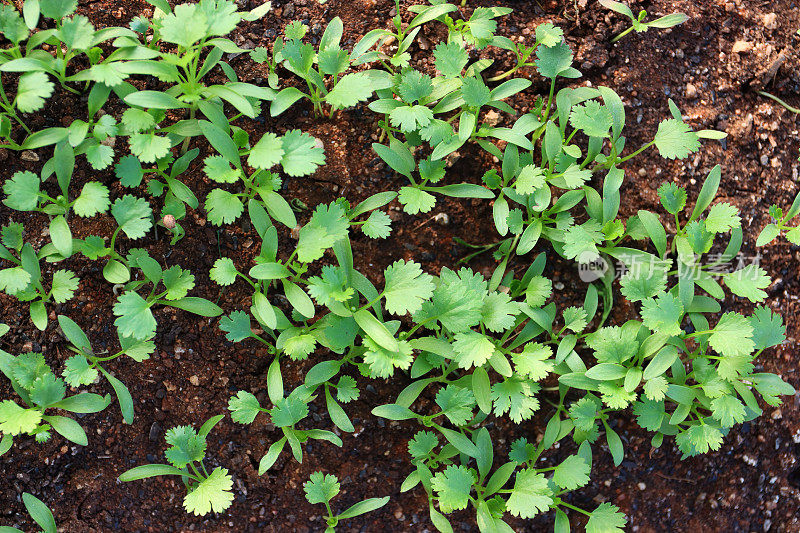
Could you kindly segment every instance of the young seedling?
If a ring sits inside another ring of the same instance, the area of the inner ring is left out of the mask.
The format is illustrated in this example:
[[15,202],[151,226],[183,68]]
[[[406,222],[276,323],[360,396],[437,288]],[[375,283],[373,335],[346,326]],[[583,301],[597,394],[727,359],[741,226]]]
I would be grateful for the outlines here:
[[[145,250],[135,248],[129,254],[126,260],[127,267],[140,269],[144,279],[130,281],[126,283],[113,308],[113,313],[117,317],[114,323],[117,327],[119,336],[142,342],[152,339],[156,331],[157,324],[151,308],[158,305],[172,307],[205,317],[215,317],[222,314],[222,309],[211,301],[198,297],[187,296],[188,292],[195,286],[194,274],[176,265],[164,270]],[[147,285],[151,285],[146,297],[142,297],[137,291]]]
[[[126,187],[133,188],[138,187],[147,173],[152,175],[147,182],[147,189],[150,194],[156,197],[164,197],[163,207],[161,211],[161,221],[166,216],[173,216],[173,224],[167,228],[173,235],[171,245],[177,243],[185,234],[185,230],[177,221],[185,217],[187,207],[195,209],[199,206],[199,201],[190,188],[179,179],[199,154],[199,149],[192,149],[174,161],[171,152],[157,161],[155,168],[143,169],[140,160],[134,155],[123,156],[115,167],[115,174],[120,180],[120,184]],[[162,227],[166,226],[161,222]]]
[[[78,287],[79,281],[74,272],[64,269],[53,271],[49,290],[45,288],[40,262],[43,258],[49,261],[59,261],[63,258],[54,246],[46,246],[37,254],[32,245],[23,241],[24,226],[20,223],[12,222],[0,229],[0,261],[9,262],[12,266],[0,269],[0,290],[21,301],[29,302],[29,312],[32,321],[37,328],[43,331],[47,327],[48,315],[45,305],[51,302],[63,303],[71,299]],[[64,249],[68,238],[71,249],[72,240],[67,227],[63,238]],[[54,242],[60,239],[51,233]]]
[[[23,504],[31,517],[38,526],[42,529],[43,533],[57,533],[58,529],[53,515],[49,508],[39,499],[29,493],[25,492],[22,495]],[[0,526],[0,533],[23,533],[23,531],[17,528],[8,526]]]
[[0,455],[4,454],[12,447],[14,438],[23,435],[33,436],[38,443],[47,442],[51,436],[51,429],[68,440],[82,446],[88,445],[88,438],[82,427],[72,418],[45,413],[49,410],[58,409],[73,413],[83,414],[100,412],[110,404],[110,396],[102,396],[92,393],[81,393],[67,397],[65,382],[61,379],[56,377],[46,362],[42,354],[31,352],[14,356],[0,349],[0,370],[10,381],[21,402],[7,399],[0,402]]
[[334,514],[329,503],[340,491],[340,485],[336,476],[319,472],[315,472],[310,475],[309,481],[305,482],[303,486],[307,501],[312,504],[324,504],[328,513],[325,519],[327,526],[325,533],[334,533],[336,527],[340,521],[348,519],[377,510],[386,505],[389,500],[388,496],[380,498],[369,498],[359,502],[339,514]]
[[[402,22],[399,0],[395,0],[395,15],[392,19],[392,24],[394,31],[383,29],[373,29],[363,36],[355,46],[351,54],[351,59],[354,66],[378,61],[390,72],[394,73],[395,69],[408,67],[411,57],[408,51],[425,23],[441,18],[447,14],[457,10],[457,6],[447,3],[432,5],[419,4],[411,6],[408,10],[416,14],[407,25]],[[395,43],[392,54],[382,51],[383,47],[388,47],[390,43]],[[371,49],[377,45],[377,49]]]
[[[242,116],[253,118],[259,115],[261,101],[272,99],[275,93],[272,89],[238,81],[236,73],[222,58],[224,53],[241,53],[246,52],[224,36],[232,32],[241,20],[252,21],[262,18],[272,6],[269,1],[248,12],[238,12],[236,4],[229,0],[202,0],[197,3],[179,4],[174,9],[164,0],[150,0],[157,9],[157,17],[151,21],[139,16],[135,26],[143,38],[152,28],[154,41],[174,45],[174,51],[164,52],[149,44],[143,44],[136,35],[117,38],[113,43],[119,50],[120,57],[138,57],[145,58],[125,62],[121,68],[130,73],[155,75],[162,81],[175,84],[164,92],[149,90],[138,91],[131,85],[121,81],[114,89],[141,117],[144,109],[159,111],[184,109],[188,118],[163,130],[177,140],[183,138],[182,154],[187,151],[190,137],[201,134],[196,117],[198,111],[211,121],[219,119],[227,121],[223,111],[223,102],[232,106],[238,113],[230,121]],[[150,132],[132,134],[131,149],[156,142],[163,149],[167,139]],[[204,79],[216,66],[220,67],[228,79],[228,83],[206,85]],[[146,163],[154,160],[133,152]],[[149,155],[146,148],[143,155]]]
[[800,214],[800,192],[795,198],[791,206],[785,214],[782,209],[776,205],[770,206],[769,212],[772,222],[766,225],[759,235],[756,244],[758,246],[764,246],[772,242],[782,231],[786,231],[786,238],[793,244],[800,245],[800,227],[796,226],[790,226],[788,223]]
[[[325,162],[324,150],[314,138],[299,130],[290,130],[281,137],[267,132],[251,147],[249,143],[249,136],[244,130],[229,127],[228,122],[217,122],[199,121],[200,128],[211,145],[219,154],[206,157],[204,161],[204,171],[209,179],[218,183],[244,185],[240,192],[232,193],[221,188],[215,188],[207,195],[204,206],[210,222],[218,226],[234,222],[243,214],[245,204],[260,203],[274,219],[291,228],[297,225],[296,217],[289,203],[278,193],[282,186],[282,179],[270,170],[279,165],[285,174],[292,176],[303,176],[311,174]],[[246,154],[248,166],[255,170],[251,173],[246,172],[242,159]]]
[[165,439],[169,447],[164,454],[170,464],[152,464],[135,467],[121,474],[118,480],[125,482],[166,475],[179,475],[187,490],[183,502],[184,510],[200,517],[211,512],[219,513],[226,510],[232,503],[234,496],[232,492],[233,479],[226,468],[216,467],[209,473],[204,463],[207,451],[206,436],[225,415],[218,415],[206,421],[198,431],[189,426],[177,426],[167,431]]
[[339,46],[343,31],[343,23],[339,17],[335,17],[330,22],[321,38],[318,52],[309,44],[301,42],[307,31],[306,26],[297,21],[290,23],[285,30],[285,41],[279,38],[273,48],[273,65],[281,64],[288,70],[304,80],[309,91],[305,93],[294,87],[288,87],[280,91],[272,102],[270,108],[271,115],[276,116],[282,113],[301,98],[308,98],[312,103],[315,116],[324,116],[323,102],[330,106],[329,117],[337,110],[353,106],[368,99],[375,91],[388,88],[391,84],[391,77],[387,72],[380,70],[369,70],[344,74],[350,65],[351,56]]
[[[66,84],[69,82],[95,80],[103,83],[123,75],[112,65],[101,62],[102,50],[99,45],[108,40],[136,34],[127,28],[113,27],[96,30],[86,16],[74,14],[78,3],[70,1],[52,1],[24,0],[21,19],[13,9],[5,9],[2,14],[6,36],[14,43],[14,47],[6,52],[0,60],[0,72],[24,72],[21,78],[27,76],[25,97],[29,102],[49,97],[53,88],[47,77],[48,73],[58,80],[62,88],[76,94],[82,92]],[[71,76],[67,75],[67,71],[79,56],[84,56],[91,67]],[[28,35],[27,31],[36,28],[40,17],[53,19],[55,27]],[[27,38],[25,57],[20,56],[19,43]],[[55,55],[39,48],[43,43],[54,47]]]
[[647,16],[646,10],[641,10],[636,17],[631,10],[626,4],[613,0],[598,0],[601,5],[626,17],[630,20],[632,26],[614,37],[611,41],[613,43],[617,42],[631,32],[644,33],[650,28],[659,28],[664,29],[676,26],[688,20],[688,16],[683,13],[675,13],[661,17],[649,22],[643,22]]
[[70,349],[76,354],[66,359],[63,374],[66,383],[73,387],[94,383],[101,373],[112,387],[117,398],[124,421],[129,424],[133,423],[134,405],[132,397],[127,387],[118,379],[102,366],[124,355],[126,355],[138,363],[149,358],[155,350],[155,344],[151,341],[142,341],[129,337],[119,336],[120,350],[113,354],[95,354],[88,338],[81,328],[71,318],[59,314],[58,321],[62,332],[71,344]]
[[[309,405],[314,399],[312,392],[307,386],[301,385],[284,398],[275,398],[271,397],[274,407],[270,409],[262,408],[254,394],[244,391],[240,391],[230,399],[228,408],[234,421],[243,424],[251,424],[257,415],[261,412],[268,413],[273,424],[282,431],[283,437],[271,445],[264,456],[260,459],[258,473],[262,475],[274,465],[287,443],[295,459],[302,464],[303,456],[303,445],[310,439],[327,441],[337,446],[342,447],[342,441],[337,435],[329,431],[317,429],[300,430],[294,427],[309,415]],[[275,389],[273,384],[272,395]],[[280,387],[282,392],[283,383]]]

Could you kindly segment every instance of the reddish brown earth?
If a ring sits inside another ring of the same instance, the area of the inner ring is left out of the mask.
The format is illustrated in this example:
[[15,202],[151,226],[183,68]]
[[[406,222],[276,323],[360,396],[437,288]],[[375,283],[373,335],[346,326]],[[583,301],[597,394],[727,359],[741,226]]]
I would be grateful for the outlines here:
[[[115,407],[79,419],[89,435],[88,447],[69,446],[59,436],[42,446],[21,438],[0,461],[0,523],[32,529],[19,497],[26,490],[48,503],[63,531],[322,531],[320,509],[305,503],[301,484],[318,469],[338,475],[343,490],[333,507],[340,510],[365,497],[391,495],[385,508],[340,526],[342,531],[432,531],[423,490],[399,494],[400,483],[410,470],[405,444],[417,427],[379,420],[368,413],[374,406],[392,401],[408,380],[400,375],[385,383],[359,379],[363,395],[347,409],[356,427],[356,435],[342,435],[344,447],[311,443],[301,465],[283,456],[267,475],[257,476],[257,461],[278,435],[262,416],[251,426],[236,425],[227,417],[209,437],[209,464],[226,466],[234,475],[236,500],[224,515],[197,518],[183,513],[181,483],[168,478],[121,484],[115,478],[131,466],[163,460],[163,431],[176,424],[198,424],[226,410],[227,399],[238,390],[249,390],[264,400],[267,356],[255,343],[228,343],[214,321],[170,310],[158,312],[157,355],[144,363],[117,360],[110,369],[130,387],[137,409],[133,425],[124,425]],[[755,237],[768,221],[767,209],[773,202],[787,207],[798,190],[798,117],[753,91],[763,88],[800,106],[797,48],[800,7],[797,1],[665,0],[633,3],[655,15],[684,11],[691,19],[676,29],[630,36],[613,46],[608,40],[626,26],[591,0],[498,1],[470,0],[463,14],[478,6],[508,5],[516,11],[501,22],[499,33],[529,40],[536,24],[552,20],[564,28],[586,82],[613,87],[627,104],[629,146],[649,142],[672,97],[695,128],[717,128],[730,133],[726,142],[706,142],[702,150],[687,161],[671,162],[650,151],[627,164],[623,208],[629,215],[640,209],[657,209],[656,187],[668,179],[687,187],[693,198],[711,167],[723,165],[721,196],[742,210],[746,252],[752,254]],[[732,429],[720,451],[683,461],[671,441],[656,450],[627,411],[614,420],[627,449],[624,462],[616,468],[606,450],[596,450],[590,486],[572,495],[574,504],[591,509],[604,500],[614,502],[628,515],[630,531],[800,531],[800,394],[778,408],[765,407],[764,417]],[[311,119],[309,106],[299,105],[284,117],[240,125],[256,134],[299,127],[323,140],[329,163],[313,177],[289,180],[285,194],[311,206],[343,196],[354,202],[380,191],[397,189],[403,184],[371,152],[376,117],[361,106],[331,120]],[[468,251],[451,240],[455,236],[479,244],[495,239],[488,202],[440,198],[433,213],[412,217],[395,210],[393,235],[382,243],[354,236],[356,265],[376,281],[385,266],[399,257],[416,260],[432,273],[453,264]],[[248,305],[247,287],[240,284],[221,292],[206,272],[220,255],[233,257],[240,268],[248,268],[258,244],[239,227],[213,228],[201,208],[187,216],[187,236],[172,248],[163,232],[123,246],[146,246],[162,264],[189,267],[198,279],[194,294],[216,300],[228,312]],[[345,42],[352,44],[370,28],[388,24],[392,2],[384,0],[275,1],[273,11],[261,21],[242,25],[234,38],[243,47],[269,46],[288,21],[302,19],[318,38],[327,21],[338,15],[345,21]],[[800,389],[797,352],[800,317],[799,248],[780,240],[762,250],[762,264],[774,278],[767,304],[786,318],[788,341],[760,357],[760,365]],[[96,264],[76,256],[58,266],[74,269],[82,280],[77,298],[54,310],[69,315],[85,329],[98,350],[116,343],[110,310],[115,297]],[[0,342],[6,351],[41,350],[58,372],[67,356],[66,343],[53,322],[44,333],[35,329],[27,318],[27,307],[0,295],[0,320],[13,328]],[[151,8],[142,0],[82,2],[80,9],[97,25],[122,25]],[[29,119],[38,129],[82,117],[85,105],[60,93],[51,100],[48,112]],[[476,181],[493,162],[478,151],[467,149],[450,171],[450,181]],[[553,263],[548,271],[566,286],[555,295],[560,306],[581,297],[573,270]],[[43,245],[43,216],[24,217],[1,206],[0,222],[25,221],[28,239]],[[542,430],[537,419],[517,427],[500,427],[499,454],[519,435],[535,440]],[[201,172],[201,156],[182,178],[202,200],[211,187]],[[300,384],[304,372],[325,354],[317,353],[307,363],[283,365],[288,388]],[[264,73],[243,57],[230,61],[243,78],[261,84]],[[109,219],[89,219],[75,230],[78,236],[111,233]],[[23,162],[15,153],[4,153],[4,177],[19,169],[39,170],[41,163]],[[75,187],[90,177],[114,186],[113,174],[79,167]],[[511,103],[523,112],[543,86],[533,72],[534,87]],[[539,531],[552,526],[550,516],[514,525],[518,531]],[[424,31],[419,45],[430,50],[444,35],[440,26]],[[457,531],[476,531],[473,519],[466,513],[451,516]],[[323,405],[306,422],[316,427],[333,428]],[[481,257],[469,266],[489,272],[492,259]],[[431,220],[436,213],[448,214],[447,226]],[[11,397],[10,386],[1,380],[0,397]],[[571,452],[561,448],[550,455],[553,461]],[[728,301],[728,308],[747,309],[738,302]],[[242,0],[243,9],[259,2]],[[281,233],[282,242],[290,243],[288,232]]]

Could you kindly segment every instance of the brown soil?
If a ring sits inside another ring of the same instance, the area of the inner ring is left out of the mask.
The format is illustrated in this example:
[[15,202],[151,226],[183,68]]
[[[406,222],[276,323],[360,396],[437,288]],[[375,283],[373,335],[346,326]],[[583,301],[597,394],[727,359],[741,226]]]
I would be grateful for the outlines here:
[[[211,416],[226,412],[227,400],[238,390],[249,390],[264,400],[267,358],[255,343],[229,344],[214,321],[163,309],[158,312],[157,355],[144,363],[117,360],[110,369],[131,388],[137,413],[133,425],[124,425],[115,407],[79,419],[89,435],[88,447],[71,446],[58,436],[42,446],[21,438],[2,459],[0,523],[33,529],[19,496],[29,491],[49,505],[63,531],[322,531],[320,507],[306,504],[301,485],[315,469],[335,473],[342,482],[342,494],[333,504],[339,510],[365,497],[391,495],[385,508],[341,525],[341,531],[432,531],[423,490],[399,494],[400,481],[411,471],[405,444],[417,428],[409,424],[385,423],[369,414],[374,406],[392,401],[407,382],[405,377],[371,383],[360,378],[362,398],[347,407],[357,433],[343,436],[343,448],[315,442],[307,446],[302,465],[283,457],[265,476],[257,476],[257,461],[277,435],[262,416],[250,427],[223,420],[209,438],[210,465],[227,467],[235,477],[235,504],[223,515],[198,518],[183,513],[180,482],[165,478],[122,484],[115,477],[133,465],[163,461],[164,429],[180,424],[198,425]],[[725,142],[705,142],[702,150],[688,161],[668,162],[652,151],[628,163],[623,206],[626,216],[640,209],[657,209],[656,187],[668,179],[687,187],[693,199],[708,171],[717,164],[724,166],[720,195],[742,210],[746,253],[753,254],[755,237],[768,220],[767,209],[772,202],[787,207],[798,190],[798,117],[753,92],[762,88],[800,105],[796,30],[800,25],[797,1],[663,0],[633,3],[655,15],[684,11],[691,19],[676,29],[629,36],[614,46],[608,40],[626,26],[591,0],[494,1],[469,0],[465,13],[478,6],[508,5],[516,11],[501,21],[499,33],[528,39],[536,24],[552,20],[564,28],[585,80],[614,88],[627,104],[629,146],[649,142],[659,121],[668,115],[667,98],[673,98],[695,128],[718,128],[731,134]],[[623,464],[616,468],[605,450],[596,450],[590,486],[572,495],[574,503],[588,509],[609,500],[627,513],[631,531],[800,531],[800,398],[799,394],[779,408],[765,407],[764,417],[732,429],[721,451],[683,461],[670,440],[656,451],[628,412],[614,419],[627,451]],[[240,124],[254,134],[300,127],[324,141],[328,164],[311,178],[288,180],[286,194],[311,206],[343,196],[354,203],[378,191],[397,190],[402,184],[370,150],[376,117],[360,106],[330,121],[311,119],[308,106],[300,105],[279,119]],[[455,235],[469,242],[486,243],[495,239],[488,202],[440,198],[433,213],[408,217],[395,209],[393,235],[382,243],[353,236],[357,266],[375,281],[392,260],[411,257],[433,273],[453,264],[468,251],[451,240]],[[186,217],[187,236],[173,248],[162,231],[122,247],[146,246],[161,263],[191,268],[198,282],[193,294],[217,300],[227,312],[247,307],[247,287],[240,283],[222,292],[206,272],[219,256],[232,256],[240,268],[248,269],[258,244],[238,226],[211,227],[201,208]],[[289,20],[302,19],[317,37],[329,19],[338,15],[345,21],[345,42],[352,44],[370,28],[388,24],[391,0],[330,1],[321,5],[313,0],[277,1],[265,20],[241,25],[234,40],[247,47],[269,45]],[[781,241],[762,250],[762,265],[775,277],[767,304],[786,318],[788,341],[760,357],[760,365],[800,389],[797,352],[800,317],[799,248]],[[114,297],[97,264],[75,257],[58,266],[75,270],[82,280],[77,298],[54,309],[78,321],[98,349],[115,346],[111,314]],[[7,351],[41,350],[57,371],[69,354],[54,321],[44,333],[33,328],[26,307],[1,295],[0,320],[13,328],[0,342]],[[80,9],[98,25],[123,25],[150,7],[142,0],[82,2]],[[36,128],[60,124],[65,115],[83,119],[84,104],[59,94],[45,114],[30,118]],[[492,162],[475,150],[463,151],[448,180],[476,182]],[[495,432],[499,454],[519,435],[534,441],[543,429],[537,421]],[[43,245],[44,216],[24,217],[1,206],[0,221],[24,220],[28,238]],[[551,265],[549,273],[567,284],[555,297],[560,306],[578,296],[574,272]],[[201,170],[205,146],[201,155],[182,178],[202,200],[210,187]],[[287,388],[300,384],[304,371],[326,354],[318,353],[304,364],[283,365]],[[78,225],[77,236],[110,234],[110,220],[100,218]],[[260,83],[265,74],[242,57],[230,62],[245,80]],[[113,185],[113,172],[94,172],[82,165],[76,173],[78,185],[90,177]],[[538,531],[552,527],[550,516],[513,524],[518,531]],[[6,153],[6,173],[41,167]],[[312,427],[333,428],[322,404],[307,421]],[[430,49],[444,34],[435,25],[422,33],[421,46]],[[452,515],[456,530],[475,531],[474,519],[465,513]],[[534,89],[511,103],[522,111],[533,104]],[[492,260],[482,256],[470,266],[489,272]],[[449,215],[447,226],[430,220],[437,212]],[[11,397],[10,386],[2,379],[0,397]],[[563,449],[550,454],[553,461],[571,451]],[[279,237],[290,243],[286,230]]]

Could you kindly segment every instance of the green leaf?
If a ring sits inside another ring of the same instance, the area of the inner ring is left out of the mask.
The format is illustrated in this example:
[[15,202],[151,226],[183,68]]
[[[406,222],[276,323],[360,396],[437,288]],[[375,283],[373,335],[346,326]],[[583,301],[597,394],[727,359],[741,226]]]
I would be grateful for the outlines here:
[[248,159],[248,164],[255,168],[268,169],[279,163],[284,156],[283,142],[278,136],[273,133],[265,133],[251,150]]
[[81,355],[74,355],[66,360],[63,374],[66,381],[70,386],[77,387],[81,385],[89,385],[97,379],[99,374],[95,368],[89,366],[88,360]]
[[209,276],[211,280],[222,286],[228,286],[234,283],[238,274],[238,271],[235,266],[232,259],[228,258],[218,258],[209,272]]
[[469,332],[459,333],[455,336],[452,346],[457,355],[456,360],[460,368],[468,369],[474,366],[479,367],[484,365],[492,355],[496,348],[493,342],[483,335],[473,331],[467,331]]
[[[232,397],[229,401],[228,408],[231,412],[231,416],[234,422],[242,424],[251,424],[261,410],[261,406],[254,395],[245,391],[239,391],[236,396]],[[249,320],[248,327],[249,329]]]
[[323,504],[328,502],[338,494],[340,490],[340,485],[336,476],[319,472],[315,472],[310,475],[309,480],[302,485],[308,502],[312,504]]
[[340,79],[329,93],[325,97],[325,101],[335,109],[342,109],[354,106],[358,103],[367,100],[371,96],[374,91],[369,75],[364,72],[357,72],[347,74]]
[[664,182],[658,189],[658,193],[661,203],[668,213],[675,215],[681,212],[684,208],[686,204],[687,198],[686,190],[670,182]]
[[63,215],[59,215],[52,219],[49,225],[50,236],[53,244],[60,254],[64,257],[70,257],[73,251],[72,236],[71,231]]
[[464,426],[473,416],[473,410],[476,403],[474,395],[469,389],[463,388],[450,384],[447,387],[440,389],[435,398],[436,404],[441,408],[444,415],[456,426]]
[[40,110],[44,106],[45,100],[51,96],[54,89],[54,85],[48,78],[47,73],[36,71],[38,72],[28,72],[21,75],[19,79],[17,94],[15,101],[17,109],[23,113],[29,113]]
[[570,123],[574,128],[582,130],[587,136],[603,138],[609,137],[613,121],[611,110],[607,107],[595,100],[591,100],[581,105],[574,106],[571,111],[570,118]]
[[427,213],[435,206],[436,200],[434,196],[418,188],[405,186],[400,189],[399,193],[398,200],[403,206],[406,213],[410,214]]
[[652,331],[662,333],[666,335],[679,335],[681,331],[680,323],[682,319],[684,311],[683,305],[678,297],[667,293],[662,293],[655,298],[647,299],[642,301],[641,317],[644,325]]
[[207,196],[204,206],[207,212],[208,220],[213,224],[219,226],[231,223],[238,219],[244,211],[244,206],[239,197],[227,191],[220,189],[213,189]]
[[248,314],[242,311],[235,311],[227,317],[223,317],[220,321],[219,328],[226,333],[226,339],[232,342],[239,342],[252,335],[250,319]]
[[[217,467],[211,473],[208,478],[204,479],[187,494],[184,499],[183,505],[187,512],[200,516],[213,512],[221,512],[227,509],[231,504],[234,497],[231,491],[233,481],[226,468]],[[183,4],[180,6],[176,6],[176,10],[180,7],[188,4]]]
[[10,179],[6,179],[3,185],[3,191],[7,196],[3,203],[13,209],[20,211],[30,211],[36,209],[38,202],[38,198],[40,183],[39,176],[29,171],[19,171],[14,173]]
[[535,63],[540,74],[544,77],[554,79],[570,68],[572,64],[573,55],[568,45],[563,40],[556,45],[549,47],[546,46],[537,48],[537,59]]
[[429,299],[433,292],[434,286],[431,276],[423,272],[419,264],[411,261],[398,260],[387,268],[384,273],[385,279],[385,288],[383,294],[386,301],[386,309],[391,313],[399,315],[418,312],[425,300]]
[[[364,362],[369,366],[371,377],[389,378],[393,373],[395,368],[407,369],[410,367],[413,360],[411,345],[406,341],[397,341],[397,348],[393,350],[389,350],[372,337],[363,338],[363,345],[365,349],[364,358]],[[363,327],[360,321],[359,325]]]
[[115,165],[115,175],[120,180],[120,184],[125,187],[137,187],[141,182],[144,174],[139,159],[132,155],[126,155],[119,160],[118,164]]
[[731,427],[738,423],[742,423],[745,419],[746,413],[744,404],[734,396],[730,395],[723,395],[711,401],[712,416],[724,427]]
[[149,204],[145,199],[135,197],[131,195],[125,195],[115,201],[111,208],[111,213],[122,231],[131,239],[138,239],[143,237],[149,231],[152,226],[152,211]]
[[42,419],[51,425],[56,432],[68,440],[82,446],[88,445],[88,439],[86,433],[76,421],[70,418],[59,416],[43,416]]
[[79,285],[79,281],[72,271],[66,270],[58,270],[53,275],[51,290],[51,292],[53,299],[56,303],[64,303],[72,298]]
[[529,419],[539,407],[539,402],[534,396],[539,387],[532,382],[514,378],[510,378],[503,381],[492,386],[492,398],[494,402],[495,411],[495,415],[499,416],[508,412],[511,420],[518,424],[525,420]]
[[132,291],[128,291],[119,296],[117,303],[113,306],[113,313],[118,317],[114,322],[123,336],[130,337],[141,340],[148,340],[154,336],[157,324],[150,309],[150,304],[140,296]]
[[57,526],[53,514],[45,504],[39,499],[26,492],[22,494],[23,502],[32,519],[41,527],[44,533],[57,533]]
[[735,295],[748,299],[753,303],[761,302],[767,297],[767,293],[763,290],[771,284],[772,280],[764,269],[754,264],[750,264],[743,268],[729,274],[724,275],[725,284]]
[[135,467],[125,472],[119,476],[119,480],[123,482],[127,482],[164,475],[177,475],[182,476],[185,472],[170,465],[162,464],[149,464]]
[[[205,157],[204,164],[204,172],[208,178],[219,183],[234,183],[240,179],[241,175],[241,171],[237,168],[232,167],[229,161],[224,156],[216,155]],[[248,161],[249,164],[253,165],[253,162]],[[284,153],[281,149],[281,155]]]
[[469,497],[475,480],[471,471],[463,466],[450,465],[443,471],[436,474],[431,480],[431,487],[436,493],[441,511],[447,513],[466,508],[469,502]]
[[284,172],[290,176],[302,176],[310,174],[316,171],[317,167],[325,163],[325,156],[322,147],[317,145],[317,141],[308,134],[298,130],[290,130],[282,137],[282,148],[284,152],[281,162]]
[[543,46],[550,47],[558,45],[563,40],[563,30],[555,26],[551,23],[545,23],[537,26],[535,32],[537,42],[541,43]]
[[368,218],[361,227],[363,233],[367,236],[374,239],[385,239],[391,234],[391,219],[384,211],[376,210],[371,212]]
[[193,44],[206,36],[209,29],[209,21],[199,4],[182,4],[175,7],[174,13],[170,13],[162,18],[160,32],[163,40],[187,48]]
[[591,468],[582,457],[575,455],[569,456],[555,468],[552,481],[562,489],[573,490],[586,485],[589,481],[589,475]]
[[599,256],[597,245],[604,241],[605,237],[599,224],[593,220],[589,220],[583,224],[570,226],[564,233],[564,254],[569,259],[577,259],[579,262],[586,263],[596,260]]
[[[155,119],[153,115],[142,109],[132,107],[125,110],[120,119],[125,129],[129,133],[139,133],[150,129],[155,126]],[[141,93],[131,93],[139,95],[139,99],[144,101],[146,94],[144,95]],[[146,105],[145,107],[151,107]],[[148,101],[147,103],[152,103]]]
[[592,512],[586,525],[586,533],[624,533],[624,528],[627,522],[624,514],[620,512],[618,507],[607,502],[601,504]]
[[552,490],[548,487],[547,480],[544,476],[533,469],[526,468],[517,473],[513,490],[506,504],[508,511],[513,515],[522,518],[532,518],[538,514],[549,510],[554,504]]
[[563,316],[565,325],[565,329],[571,330],[575,333],[581,333],[586,327],[588,323],[586,311],[582,308],[576,307],[568,307],[563,312]]
[[526,195],[532,194],[537,190],[541,188],[546,184],[544,171],[540,168],[532,164],[531,165],[527,165],[522,168],[515,182],[514,187],[519,194]]
[[466,105],[470,107],[477,108],[487,104],[491,99],[491,91],[483,82],[480,78],[474,77],[464,78],[461,90],[463,99]]
[[750,322],[743,316],[734,312],[728,312],[722,315],[722,316],[709,337],[709,342],[712,348],[722,355],[731,357],[744,356],[750,355],[754,349],[755,345],[753,338],[753,327]]
[[83,187],[80,195],[75,201],[73,208],[76,214],[82,217],[90,217],[101,213],[105,213],[110,205],[108,187],[97,182],[88,182]]
[[535,342],[531,342],[526,344],[522,352],[518,353],[512,353],[511,356],[515,366],[516,373],[529,379],[535,381],[539,381],[545,378],[553,369],[554,365],[554,361],[550,360],[553,354],[552,349],[548,346]]
[[441,42],[434,48],[435,68],[446,78],[455,78],[460,76],[469,59],[468,54],[461,44],[457,42],[451,42],[449,43]]
[[416,418],[416,414],[405,406],[394,404],[386,404],[374,408],[371,412],[375,416],[392,420],[404,420],[414,418]]
[[129,138],[130,151],[141,161],[147,163],[151,163],[166,156],[170,151],[171,143],[168,137],[162,136],[158,136],[152,133],[134,133]]
[[202,460],[205,456],[206,444],[206,440],[204,436],[198,434],[196,430],[189,426],[178,426],[168,430],[165,436],[165,440],[170,446],[165,453],[168,461],[178,468],[185,468],[189,463]]
[[760,233],[757,239],[756,246],[760,247],[770,243],[780,234],[780,227],[775,224],[767,224]]
[[654,142],[661,156],[668,159],[682,159],[686,157],[691,153],[696,151],[700,146],[699,138],[690,128],[687,124],[675,119],[666,119],[660,123],[655,137]]
[[721,233],[729,231],[735,228],[740,227],[741,219],[737,208],[727,203],[716,203],[710,210],[705,221],[707,230],[713,233]]
[[0,403],[0,432],[4,434],[17,435],[33,432],[40,423],[42,419],[42,412],[36,409],[28,409],[21,407],[11,400],[5,400]]
[[332,247],[338,241],[347,237],[349,223],[341,206],[335,203],[327,206],[323,204],[318,205],[313,214],[310,221],[300,230],[297,248],[297,254],[298,260],[305,263],[314,261],[321,258],[326,250]]
[[772,312],[769,308],[760,306],[755,308],[750,318],[750,322],[753,328],[753,339],[756,349],[760,350],[779,345],[785,341],[786,337],[786,328],[783,324],[781,316]]

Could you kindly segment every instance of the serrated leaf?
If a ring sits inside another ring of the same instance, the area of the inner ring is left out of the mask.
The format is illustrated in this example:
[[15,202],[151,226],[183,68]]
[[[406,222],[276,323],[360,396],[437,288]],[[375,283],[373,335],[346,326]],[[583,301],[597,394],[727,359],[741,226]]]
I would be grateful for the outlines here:
[[221,512],[227,509],[231,504],[234,497],[231,491],[233,482],[231,477],[226,469],[218,467],[211,472],[208,478],[204,479],[189,492],[184,499],[183,505],[187,512],[190,512],[198,516],[202,516],[212,511],[217,512]]
[[663,158],[672,159],[683,159],[700,147],[700,142],[698,137],[687,124],[675,119],[666,119],[660,123],[654,139],[654,143]]
[[54,85],[48,78],[47,74],[43,72],[37,71],[22,74],[19,79],[17,94],[15,100],[16,106],[19,111],[25,113],[29,113],[40,110],[44,106],[45,100],[51,96],[54,89]]

